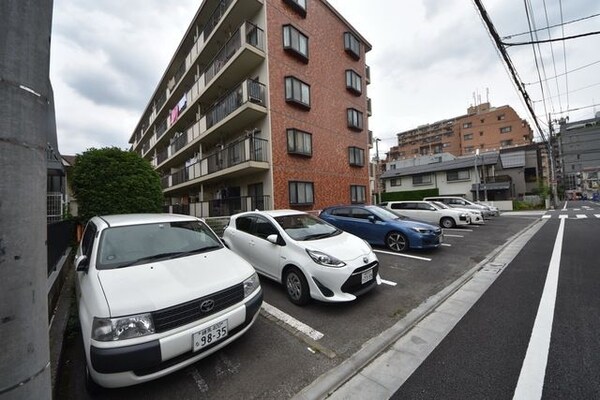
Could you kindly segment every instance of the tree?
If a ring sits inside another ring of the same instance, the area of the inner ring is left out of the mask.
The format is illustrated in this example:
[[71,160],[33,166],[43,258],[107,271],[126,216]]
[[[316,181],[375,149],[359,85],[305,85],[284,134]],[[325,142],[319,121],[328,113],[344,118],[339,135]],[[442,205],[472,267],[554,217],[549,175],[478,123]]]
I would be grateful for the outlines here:
[[140,157],[137,153],[122,150],[115,147],[98,149],[92,148],[77,156],[73,171],[72,187],[79,206],[79,214],[83,222],[96,215],[107,215],[111,214],[160,212],[163,202],[163,196],[158,173],[153,169],[149,162]]

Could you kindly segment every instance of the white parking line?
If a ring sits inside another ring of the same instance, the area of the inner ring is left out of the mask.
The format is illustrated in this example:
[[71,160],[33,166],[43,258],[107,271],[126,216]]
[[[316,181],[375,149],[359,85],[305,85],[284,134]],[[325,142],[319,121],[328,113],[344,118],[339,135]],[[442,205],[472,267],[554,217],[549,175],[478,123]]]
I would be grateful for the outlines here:
[[431,261],[431,258],[422,257],[418,256],[411,255],[400,253],[395,253],[386,251],[378,250],[373,250],[374,252],[391,255],[402,257],[417,259],[427,261]]
[[287,314],[273,306],[265,302],[263,302],[262,306],[263,310],[272,316],[294,328],[303,333],[315,341],[321,339],[324,335],[318,331],[299,321]]
[[458,235],[444,234],[444,237],[455,237],[462,238],[465,236],[461,235]]
[[576,215],[577,219],[583,219],[587,218],[587,215],[583,214],[578,214]]
[[551,218],[551,215],[545,214],[547,215],[543,215],[542,218],[543,219],[547,219]]
[[442,243],[442,246],[449,247],[453,246],[452,245],[447,243]]
[[600,214],[595,214],[593,215],[597,218],[600,218]]
[[444,228],[444,231],[449,231],[466,232],[470,232],[474,231],[472,229],[462,228]]
[[398,283],[390,281],[382,279],[381,278],[381,283],[391,286],[396,286],[397,284]]

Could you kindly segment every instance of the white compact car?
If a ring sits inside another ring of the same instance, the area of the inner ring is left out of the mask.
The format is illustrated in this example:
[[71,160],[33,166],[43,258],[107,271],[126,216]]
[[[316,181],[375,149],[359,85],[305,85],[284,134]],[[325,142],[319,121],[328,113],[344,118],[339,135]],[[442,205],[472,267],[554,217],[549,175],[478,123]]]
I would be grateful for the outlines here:
[[330,302],[350,301],[380,284],[381,280],[378,274],[379,263],[370,246],[363,240],[339,229],[318,218],[303,212],[292,210],[246,212],[232,216],[223,234],[223,240],[229,248],[250,262],[259,273],[284,285],[289,298],[294,304],[303,305],[309,302],[310,298]]
[[455,210],[468,213],[470,221],[470,224],[477,225],[481,225],[485,224],[484,218],[482,212],[477,210],[465,208],[451,207],[441,202],[435,201],[431,201],[431,203],[443,209]]
[[208,356],[244,334],[257,319],[263,296],[258,277],[250,264],[228,249],[205,223],[195,217],[170,214],[133,214],[94,217],[87,224],[76,258],[78,310],[87,364],[86,382],[92,391],[99,385],[105,387],[121,387],[140,383],[164,376]]
[[473,209],[481,212],[484,218],[488,218],[494,215],[494,213],[488,206],[481,204],[477,204],[473,202],[462,197],[454,196],[438,196],[434,197],[427,197],[422,199],[425,201],[437,201],[445,204],[453,208],[469,209]]
[[378,205],[394,211],[409,218],[423,221],[446,228],[453,228],[457,226],[464,226],[470,224],[470,217],[468,213],[460,210],[442,208],[435,204],[425,201],[387,201]]

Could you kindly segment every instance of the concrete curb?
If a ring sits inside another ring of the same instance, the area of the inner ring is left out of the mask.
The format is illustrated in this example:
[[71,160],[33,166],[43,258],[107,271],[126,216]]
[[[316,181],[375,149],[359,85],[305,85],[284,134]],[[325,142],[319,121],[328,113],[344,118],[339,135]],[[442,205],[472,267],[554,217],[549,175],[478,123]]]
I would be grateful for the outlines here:
[[545,223],[545,220],[536,220],[516,234],[511,237],[502,245],[493,250],[487,257],[456,280],[438,293],[428,298],[416,308],[411,311],[401,320],[378,336],[371,339],[364,344],[362,348],[336,367],[323,374],[295,395],[292,399],[303,400],[323,399],[327,397],[358,373],[409,331],[472,278],[474,274],[493,261],[504,249],[541,223]]

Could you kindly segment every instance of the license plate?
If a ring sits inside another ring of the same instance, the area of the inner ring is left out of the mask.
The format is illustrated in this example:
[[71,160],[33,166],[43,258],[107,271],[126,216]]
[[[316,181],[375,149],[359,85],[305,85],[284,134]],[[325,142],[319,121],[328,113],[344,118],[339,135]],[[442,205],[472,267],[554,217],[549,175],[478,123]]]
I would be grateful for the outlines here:
[[193,351],[197,351],[207,346],[224,338],[228,335],[228,327],[227,320],[224,320],[200,331],[193,334]]
[[373,278],[373,269],[369,269],[361,274],[361,284],[363,284],[372,280]]

